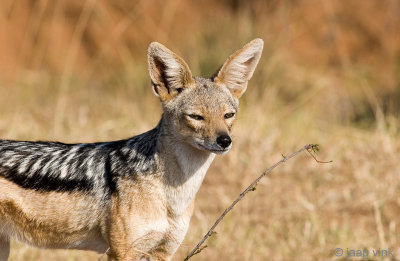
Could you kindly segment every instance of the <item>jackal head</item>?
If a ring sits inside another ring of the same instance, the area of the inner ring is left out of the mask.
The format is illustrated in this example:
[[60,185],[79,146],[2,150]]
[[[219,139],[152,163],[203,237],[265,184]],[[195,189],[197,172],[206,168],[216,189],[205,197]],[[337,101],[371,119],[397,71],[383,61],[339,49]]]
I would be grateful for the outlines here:
[[161,44],[156,42],[151,43],[148,49],[149,72],[154,93],[159,97],[163,108],[163,123],[174,138],[189,144],[200,150],[221,154],[226,153],[233,146],[230,134],[235,117],[238,110],[239,99],[245,91],[248,83],[259,61],[263,47],[263,40],[255,39],[247,44],[241,49],[232,54],[211,78],[193,77],[191,72],[184,60]]

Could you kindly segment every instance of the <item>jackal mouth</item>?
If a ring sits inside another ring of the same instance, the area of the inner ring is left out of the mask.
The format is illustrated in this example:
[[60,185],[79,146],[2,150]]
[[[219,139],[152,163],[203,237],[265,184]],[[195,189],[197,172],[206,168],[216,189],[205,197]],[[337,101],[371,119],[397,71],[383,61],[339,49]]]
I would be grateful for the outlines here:
[[207,147],[204,145],[198,142],[195,143],[195,144],[199,149],[208,151],[218,154],[222,154],[226,153],[231,149],[232,145],[231,145],[228,147],[224,149],[216,149]]
[[223,154],[227,153],[230,149],[228,147],[227,149],[215,150],[209,150],[212,152],[216,154]]

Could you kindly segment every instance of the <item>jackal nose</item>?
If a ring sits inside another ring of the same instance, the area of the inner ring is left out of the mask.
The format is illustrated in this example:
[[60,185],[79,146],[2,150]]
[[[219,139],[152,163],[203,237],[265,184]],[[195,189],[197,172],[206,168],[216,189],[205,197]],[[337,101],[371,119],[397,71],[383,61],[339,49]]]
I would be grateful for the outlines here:
[[222,135],[218,137],[216,141],[218,142],[216,143],[222,147],[222,148],[226,148],[230,145],[232,141],[230,137],[227,135]]

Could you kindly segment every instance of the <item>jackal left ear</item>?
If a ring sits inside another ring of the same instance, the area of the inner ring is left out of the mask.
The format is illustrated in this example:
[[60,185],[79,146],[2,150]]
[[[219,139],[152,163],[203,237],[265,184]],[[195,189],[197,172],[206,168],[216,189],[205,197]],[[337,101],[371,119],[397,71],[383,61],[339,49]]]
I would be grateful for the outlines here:
[[181,91],[189,86],[194,80],[187,64],[177,55],[161,44],[153,41],[149,46],[148,51],[148,60],[149,72],[154,93],[159,97],[162,102],[165,102],[177,96]]
[[240,98],[245,91],[247,87],[248,82],[252,76],[261,56],[263,48],[263,39],[254,39],[246,45],[241,49],[232,54],[221,67],[214,75],[213,80],[220,83],[224,84],[231,92],[235,97]]

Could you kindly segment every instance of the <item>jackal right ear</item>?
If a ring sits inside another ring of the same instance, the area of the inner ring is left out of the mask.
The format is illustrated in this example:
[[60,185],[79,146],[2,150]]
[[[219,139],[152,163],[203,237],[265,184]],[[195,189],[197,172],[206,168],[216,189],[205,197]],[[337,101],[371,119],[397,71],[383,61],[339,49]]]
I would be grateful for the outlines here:
[[194,82],[192,75],[188,66],[180,57],[161,44],[153,41],[149,46],[148,51],[148,63],[152,86],[154,93],[160,98],[161,102],[165,102],[175,97],[184,89]]
[[248,82],[252,76],[261,56],[263,48],[263,39],[254,39],[246,45],[241,49],[232,54],[215,74],[212,78],[215,82],[221,83],[225,85],[235,97],[240,98],[245,91],[247,87]]

